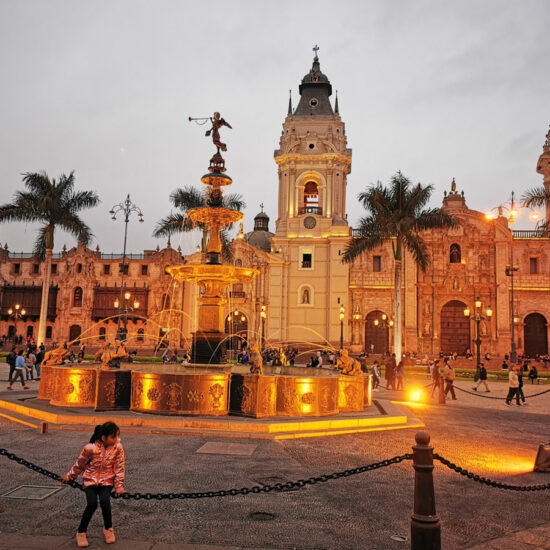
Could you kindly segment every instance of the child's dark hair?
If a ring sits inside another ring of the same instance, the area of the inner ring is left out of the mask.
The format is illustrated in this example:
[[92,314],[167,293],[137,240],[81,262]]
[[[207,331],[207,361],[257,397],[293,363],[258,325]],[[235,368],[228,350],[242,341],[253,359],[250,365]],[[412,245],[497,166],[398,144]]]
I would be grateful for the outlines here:
[[92,436],[89,443],[94,443],[97,441],[101,441],[102,436],[108,437],[111,436],[115,436],[119,434],[120,430],[117,424],[110,421],[100,425],[96,425]]

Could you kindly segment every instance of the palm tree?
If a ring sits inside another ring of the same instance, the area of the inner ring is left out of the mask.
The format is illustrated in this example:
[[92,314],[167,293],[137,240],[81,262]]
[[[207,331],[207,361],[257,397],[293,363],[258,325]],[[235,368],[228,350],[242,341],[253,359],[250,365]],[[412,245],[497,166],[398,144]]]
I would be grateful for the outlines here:
[[[522,206],[529,208],[539,208],[544,207],[548,204],[550,204],[550,192],[543,186],[538,186],[540,187],[531,188],[522,195]],[[543,219],[536,225],[544,231],[548,231],[550,228],[550,219]]]
[[402,355],[402,330],[401,297],[403,249],[409,250],[419,269],[424,272],[430,263],[429,251],[421,233],[427,230],[458,226],[456,219],[439,209],[425,209],[433,190],[433,185],[423,186],[419,184],[414,185],[399,171],[391,180],[389,186],[385,187],[381,182],[370,186],[358,195],[358,199],[368,214],[360,220],[357,237],[348,242],[343,258],[343,262],[350,263],[364,252],[377,248],[391,241],[394,261],[394,349],[398,362]]
[[[247,206],[240,194],[229,194],[225,196],[220,204],[215,204],[211,202],[205,192],[193,186],[187,186],[184,188],[177,188],[170,196],[170,202],[181,211],[175,214],[171,214],[158,222],[153,234],[154,237],[163,237],[172,235],[179,232],[187,232],[198,228],[202,231],[201,250],[205,252],[208,235],[208,227],[200,223],[195,224],[186,214],[189,210],[202,207],[209,206],[214,208],[220,206],[224,208],[241,211]],[[221,233],[222,247],[222,256],[227,260],[231,260],[232,256],[231,250],[229,246],[230,242],[228,232],[223,229]]]
[[75,191],[74,171],[67,176],[62,174],[57,181],[50,178],[45,172],[39,173],[23,173],[23,180],[26,190],[17,192],[14,197],[13,202],[0,206],[0,222],[19,222],[32,223],[37,222],[41,224],[37,237],[34,243],[34,253],[37,258],[45,260],[43,278],[40,315],[37,342],[41,345],[45,340],[47,315],[51,269],[51,263],[54,244],[54,233],[57,228],[63,229],[76,237],[78,241],[87,245],[93,236],[90,229],[77,214],[82,210],[94,207],[100,203],[98,195],[93,191]]

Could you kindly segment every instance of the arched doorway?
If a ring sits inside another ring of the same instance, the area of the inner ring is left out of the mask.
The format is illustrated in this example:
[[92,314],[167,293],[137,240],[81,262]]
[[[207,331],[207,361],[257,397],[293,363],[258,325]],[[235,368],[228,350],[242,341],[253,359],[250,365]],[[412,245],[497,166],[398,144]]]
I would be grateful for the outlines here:
[[532,358],[537,354],[545,355],[548,353],[547,322],[545,317],[538,313],[533,313],[526,316],[524,320],[524,353]]
[[467,306],[462,301],[454,300],[445,304],[441,311],[440,340],[440,350],[443,354],[447,355],[455,352],[462,355],[466,349],[471,347],[470,338],[470,319],[463,314]]
[[380,310],[371,311],[366,317],[365,328],[365,351],[368,353],[383,354],[389,351],[389,328],[386,315]]
[[69,341],[76,341],[80,338],[81,334],[81,329],[80,325],[71,325],[69,331]]
[[246,315],[238,310],[235,310],[227,315],[225,322],[225,332],[228,336],[227,345],[227,350],[239,350],[247,346],[248,336],[248,321]]

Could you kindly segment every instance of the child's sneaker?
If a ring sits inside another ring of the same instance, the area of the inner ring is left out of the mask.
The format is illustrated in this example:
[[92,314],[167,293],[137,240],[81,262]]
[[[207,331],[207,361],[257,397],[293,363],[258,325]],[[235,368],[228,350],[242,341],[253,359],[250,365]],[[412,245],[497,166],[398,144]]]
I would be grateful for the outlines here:
[[12,386],[10,385],[8,385],[7,388],[8,390],[12,390]]
[[113,528],[112,527],[108,529],[103,529],[103,532],[105,536],[105,541],[108,545],[109,544],[115,543],[116,540]]
[[23,387],[24,391],[25,390],[30,388],[26,385],[24,386]]
[[88,547],[89,545],[87,538],[86,533],[77,533],[76,538],[78,548],[79,547]]

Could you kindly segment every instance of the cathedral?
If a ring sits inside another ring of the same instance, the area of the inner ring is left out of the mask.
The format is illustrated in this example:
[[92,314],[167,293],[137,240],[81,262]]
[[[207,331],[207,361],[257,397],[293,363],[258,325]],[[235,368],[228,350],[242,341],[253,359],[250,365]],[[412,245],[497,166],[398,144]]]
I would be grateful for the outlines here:
[[[345,128],[329,78],[322,72],[318,55],[299,85],[300,100],[294,108],[290,100],[274,158],[278,182],[278,213],[272,233],[268,216],[262,210],[254,219],[254,230],[245,234],[241,228],[231,246],[235,265],[257,268],[259,275],[249,284],[235,285],[227,291],[225,310],[226,353],[228,358],[248,342],[262,340],[267,345],[290,344],[306,352],[343,343],[354,352],[383,353],[393,349],[393,320],[394,264],[391,242],[362,256],[349,265],[341,262],[346,245],[354,233],[346,214],[347,178],[351,171],[352,150],[348,147]],[[460,222],[455,228],[424,233],[432,261],[423,273],[408,254],[403,261],[402,310],[402,350],[427,355],[475,350],[475,340],[479,337],[483,354],[506,355],[515,343],[518,353],[548,354],[548,321],[550,317],[550,239],[545,231],[515,231],[508,212],[501,209],[493,220],[470,207],[454,179],[444,197],[442,207]],[[200,251],[185,257],[171,247],[127,255],[128,267],[124,279],[125,292],[121,294],[121,255],[111,255],[79,246],[54,255],[46,343],[80,340],[93,349],[116,335],[121,306],[116,297],[124,295],[130,349],[154,350],[161,342],[180,349],[189,349],[196,326],[198,289],[193,285],[172,282],[165,269],[173,264],[204,262]],[[0,250],[0,336],[36,336],[40,303],[42,267],[30,254],[14,254],[6,247]],[[542,175],[545,188],[550,191],[550,131],[535,169]],[[15,303],[25,309],[25,316],[13,316]],[[548,204],[545,219],[550,219]]]

